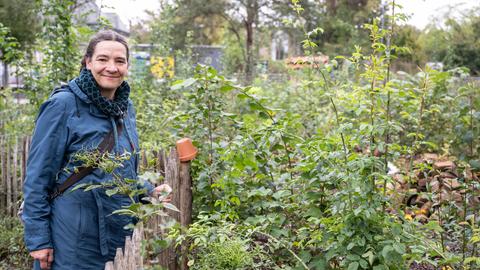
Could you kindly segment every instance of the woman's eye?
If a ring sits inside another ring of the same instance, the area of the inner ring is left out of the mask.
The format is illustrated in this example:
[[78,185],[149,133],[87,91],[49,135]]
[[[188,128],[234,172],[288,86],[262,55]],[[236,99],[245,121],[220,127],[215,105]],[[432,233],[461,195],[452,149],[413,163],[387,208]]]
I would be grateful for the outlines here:
[[105,62],[108,60],[104,58],[100,58],[100,59],[97,60],[101,62]]

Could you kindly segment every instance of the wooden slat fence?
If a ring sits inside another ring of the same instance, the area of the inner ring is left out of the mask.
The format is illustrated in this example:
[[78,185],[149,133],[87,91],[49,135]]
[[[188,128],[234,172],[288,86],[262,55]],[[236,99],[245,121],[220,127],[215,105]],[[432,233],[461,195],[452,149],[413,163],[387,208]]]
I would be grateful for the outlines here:
[[30,140],[29,136],[21,137],[0,136],[0,185],[0,214],[7,216],[15,216],[21,201],[22,187],[25,174],[25,170]]

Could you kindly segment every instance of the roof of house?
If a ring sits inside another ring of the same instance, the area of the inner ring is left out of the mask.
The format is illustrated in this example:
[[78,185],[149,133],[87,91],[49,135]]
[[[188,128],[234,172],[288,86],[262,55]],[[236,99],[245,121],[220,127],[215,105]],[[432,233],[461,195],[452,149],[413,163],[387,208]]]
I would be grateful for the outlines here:
[[91,1],[87,1],[80,5],[75,9],[74,13],[77,21],[81,21],[90,26],[99,26],[103,24],[100,21],[100,17],[102,17],[108,21],[112,26],[112,30],[116,31],[124,35],[129,36],[130,32],[128,26],[124,23],[122,21],[119,15],[115,13],[111,12],[102,12],[96,3]]

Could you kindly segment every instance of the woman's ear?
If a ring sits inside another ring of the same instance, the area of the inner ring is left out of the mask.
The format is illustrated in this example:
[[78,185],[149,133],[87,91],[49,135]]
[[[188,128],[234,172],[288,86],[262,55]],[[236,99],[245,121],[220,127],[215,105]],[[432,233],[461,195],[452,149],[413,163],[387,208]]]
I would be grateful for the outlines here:
[[85,62],[86,66],[85,66],[87,70],[90,70],[92,65],[91,57],[87,57],[85,60]]

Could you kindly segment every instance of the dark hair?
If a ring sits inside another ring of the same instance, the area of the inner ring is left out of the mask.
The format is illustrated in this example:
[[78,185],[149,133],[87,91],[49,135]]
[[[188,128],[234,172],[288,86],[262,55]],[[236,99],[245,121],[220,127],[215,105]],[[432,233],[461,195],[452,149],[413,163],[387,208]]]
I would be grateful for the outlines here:
[[128,43],[126,38],[120,34],[112,30],[102,30],[98,32],[91,38],[91,39],[87,47],[81,63],[82,68],[85,68],[87,59],[92,57],[94,53],[97,44],[103,41],[115,41],[119,42],[125,46],[127,54],[126,56],[128,62],[129,58],[129,48]]

